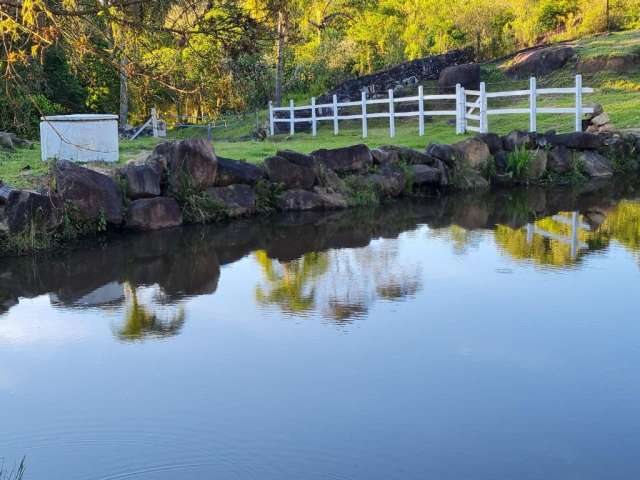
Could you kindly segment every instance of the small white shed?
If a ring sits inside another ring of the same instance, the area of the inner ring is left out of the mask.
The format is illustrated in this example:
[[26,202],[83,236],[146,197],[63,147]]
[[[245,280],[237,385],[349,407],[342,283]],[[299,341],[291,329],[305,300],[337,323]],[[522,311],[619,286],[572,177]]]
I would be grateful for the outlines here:
[[117,162],[119,157],[118,138],[118,115],[104,114],[73,114],[71,115],[59,115],[42,117],[40,125],[41,155],[42,160],[46,161],[53,158],[62,159],[78,162],[91,162],[95,161],[110,162]]

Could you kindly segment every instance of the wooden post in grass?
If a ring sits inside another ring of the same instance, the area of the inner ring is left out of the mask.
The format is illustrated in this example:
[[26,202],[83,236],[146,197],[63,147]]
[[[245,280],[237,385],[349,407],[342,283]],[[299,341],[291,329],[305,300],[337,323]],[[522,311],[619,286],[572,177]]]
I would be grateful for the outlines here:
[[424,137],[425,129],[424,106],[424,94],[423,87],[421,84],[418,88],[418,98],[419,120],[419,135]]
[[338,135],[339,131],[338,114],[338,108],[337,95],[333,94],[333,123],[334,135]]
[[290,135],[294,135],[295,131],[295,109],[294,100],[290,98],[290,106],[289,110],[290,116]]
[[362,138],[367,138],[368,134],[367,117],[366,91],[363,89],[361,93],[361,105],[362,127]]
[[530,80],[530,124],[529,128],[530,132],[536,132],[537,130],[537,83],[535,77],[531,77]]
[[317,131],[317,127],[316,122],[317,124],[316,115],[316,98],[312,96],[311,103],[311,112],[312,132],[312,136],[316,137]]

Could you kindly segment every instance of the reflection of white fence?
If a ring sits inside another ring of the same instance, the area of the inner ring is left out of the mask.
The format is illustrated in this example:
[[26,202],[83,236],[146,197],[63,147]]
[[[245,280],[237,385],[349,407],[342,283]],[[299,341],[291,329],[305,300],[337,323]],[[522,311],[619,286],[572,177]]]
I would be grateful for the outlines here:
[[[489,116],[516,114],[529,114],[529,131],[537,131],[537,114],[574,114],[576,131],[582,131],[582,116],[586,113],[592,113],[594,109],[583,106],[583,93],[592,93],[594,89],[582,87],[582,75],[576,75],[574,86],[566,88],[537,88],[536,78],[530,78],[529,89],[499,92],[487,92],[485,82],[480,83],[480,90],[466,90],[458,84],[454,94],[425,95],[420,85],[416,96],[394,98],[394,90],[389,90],[388,98],[368,99],[364,90],[359,101],[338,102],[335,94],[332,103],[316,104],[316,99],[312,97],[310,105],[296,106],[291,99],[289,107],[275,107],[269,103],[269,115],[270,135],[274,136],[276,123],[288,124],[290,136],[294,134],[296,123],[310,123],[313,137],[317,134],[318,123],[323,121],[332,122],[334,135],[339,134],[339,122],[347,120],[362,120],[362,137],[366,138],[368,134],[368,119],[389,118],[389,135],[394,138],[396,118],[411,117],[418,117],[418,130],[421,137],[425,132],[425,117],[447,116],[456,118],[456,134],[462,134],[468,131],[484,133],[489,131]],[[576,101],[572,107],[538,107],[538,98],[545,95],[572,95]],[[521,108],[489,108],[489,99],[524,97],[528,100],[529,106]],[[417,111],[396,112],[396,105],[402,103],[417,103]],[[452,109],[426,110],[432,100],[440,105],[448,101]],[[367,106],[385,105],[388,111],[368,113]],[[359,108],[360,113],[340,114],[340,108]],[[279,117],[278,113],[287,113],[286,118]],[[306,112],[306,116],[299,116],[299,112]]]
[[557,222],[570,226],[570,233],[569,237],[549,232],[533,224],[526,224],[527,243],[532,244],[534,234],[540,235],[546,238],[568,244],[570,247],[570,254],[572,258],[576,257],[580,249],[587,249],[589,245],[580,241],[578,236],[580,229],[590,232],[590,227],[579,220],[579,212],[571,212],[571,218],[561,215],[555,215],[551,218]]

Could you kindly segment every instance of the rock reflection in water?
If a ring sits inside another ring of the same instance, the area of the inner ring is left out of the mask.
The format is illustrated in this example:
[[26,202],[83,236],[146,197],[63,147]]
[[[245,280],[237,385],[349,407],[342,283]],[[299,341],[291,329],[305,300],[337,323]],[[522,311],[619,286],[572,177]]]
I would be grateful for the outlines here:
[[[585,256],[608,247],[612,241],[634,252],[640,252],[640,207],[633,184],[590,184],[580,189],[546,190],[536,188],[467,195],[454,195],[435,199],[395,202],[375,209],[332,212],[310,212],[236,221],[225,225],[183,228],[147,234],[111,237],[108,243],[42,256],[0,259],[0,314],[14,307],[21,299],[48,295],[53,305],[63,309],[99,308],[107,310],[122,309],[123,323],[114,328],[115,337],[122,340],[143,340],[179,334],[188,316],[189,297],[214,294],[217,289],[222,265],[231,264],[250,254],[257,264],[256,278],[251,280],[257,302],[291,315],[319,315],[339,324],[366,316],[376,301],[398,301],[416,294],[421,288],[421,261],[401,255],[398,235],[428,224],[429,238],[437,237],[449,242],[461,256],[492,237],[500,251],[511,258],[559,268],[578,266]],[[573,236],[571,228],[574,221],[580,226]]]

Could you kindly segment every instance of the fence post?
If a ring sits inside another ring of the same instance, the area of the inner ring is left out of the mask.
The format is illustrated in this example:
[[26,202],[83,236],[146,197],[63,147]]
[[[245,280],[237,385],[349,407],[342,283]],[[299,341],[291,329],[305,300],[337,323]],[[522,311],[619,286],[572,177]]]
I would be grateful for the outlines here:
[[269,101],[269,130],[270,136],[274,136],[275,132],[274,118],[273,103],[272,101]]
[[316,98],[312,96],[311,103],[311,112],[312,132],[312,136],[316,136],[317,132],[316,117]]
[[485,82],[481,82],[480,85],[480,133],[488,133],[488,123],[487,108],[486,87]]
[[153,137],[158,137],[158,127],[157,112],[155,107],[151,109],[151,113],[152,127]]
[[294,100],[290,98],[290,106],[289,110],[290,116],[290,135],[294,135],[295,131],[295,119]]
[[366,95],[366,91],[363,89],[361,93],[361,100],[362,122],[362,137],[366,139],[368,135],[367,118]]
[[463,90],[459,82],[456,86],[456,134],[460,135],[464,133],[464,120],[465,104]]
[[389,94],[389,125],[390,137],[395,137],[395,118],[394,97],[394,93],[393,89],[389,89],[388,96]]
[[537,83],[535,77],[531,77],[530,80],[530,129],[529,127],[530,132],[536,132],[537,130]]
[[575,132],[582,132],[582,75],[577,74],[575,80]]
[[333,121],[334,135],[338,135],[339,131],[338,114],[338,108],[337,95],[333,94]]
[[424,137],[425,129],[424,106],[424,96],[423,87],[421,84],[418,88],[418,93],[419,123],[419,135]]

